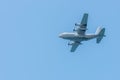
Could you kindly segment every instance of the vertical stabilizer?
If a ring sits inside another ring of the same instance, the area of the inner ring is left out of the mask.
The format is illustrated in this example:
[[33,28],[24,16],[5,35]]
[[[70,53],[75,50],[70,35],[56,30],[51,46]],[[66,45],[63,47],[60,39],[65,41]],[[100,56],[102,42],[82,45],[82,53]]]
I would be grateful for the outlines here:
[[95,33],[96,35],[100,35],[99,34],[102,29],[101,27],[98,27]]

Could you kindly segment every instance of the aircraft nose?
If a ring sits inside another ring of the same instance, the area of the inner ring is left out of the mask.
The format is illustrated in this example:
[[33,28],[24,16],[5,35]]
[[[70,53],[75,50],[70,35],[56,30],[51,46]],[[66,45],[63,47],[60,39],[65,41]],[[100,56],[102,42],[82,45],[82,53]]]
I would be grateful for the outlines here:
[[59,37],[62,38],[64,36],[61,34],[59,34]]

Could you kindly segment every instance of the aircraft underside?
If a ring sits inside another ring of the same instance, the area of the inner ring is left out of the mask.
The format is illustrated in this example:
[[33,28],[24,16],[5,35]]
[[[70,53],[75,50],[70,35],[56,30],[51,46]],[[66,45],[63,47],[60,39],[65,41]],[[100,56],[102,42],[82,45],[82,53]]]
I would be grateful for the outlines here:
[[97,35],[86,35],[83,37],[71,37],[63,38],[68,40],[80,42],[89,40],[97,37]]

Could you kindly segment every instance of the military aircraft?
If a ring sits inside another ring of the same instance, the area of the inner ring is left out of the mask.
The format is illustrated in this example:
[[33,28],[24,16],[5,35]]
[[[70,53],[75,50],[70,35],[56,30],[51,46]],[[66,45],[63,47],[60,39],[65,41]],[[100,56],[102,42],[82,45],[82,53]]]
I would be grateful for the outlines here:
[[105,30],[105,28],[99,27],[97,29],[95,33],[93,34],[87,34],[85,33],[87,29],[88,14],[89,13],[84,13],[83,17],[81,21],[81,23],[75,23],[75,29],[74,27],[73,32],[64,32],[60,34],[59,33],[59,37],[67,40],[69,40],[71,41],[67,44],[72,46],[70,51],[73,52],[75,51],[78,46],[82,44],[81,42],[84,41],[86,41],[96,38],[96,43],[100,43],[102,39],[105,35],[104,36]]

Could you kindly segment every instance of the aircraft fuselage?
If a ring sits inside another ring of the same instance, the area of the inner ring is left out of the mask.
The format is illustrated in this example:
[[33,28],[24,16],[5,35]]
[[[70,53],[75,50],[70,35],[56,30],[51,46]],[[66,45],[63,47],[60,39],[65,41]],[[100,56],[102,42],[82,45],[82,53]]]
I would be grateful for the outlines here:
[[62,33],[58,36],[61,38],[73,41],[81,42],[82,41],[86,41],[97,37],[99,35],[94,34],[90,34],[80,35],[79,34],[75,32],[72,33],[66,32]]

